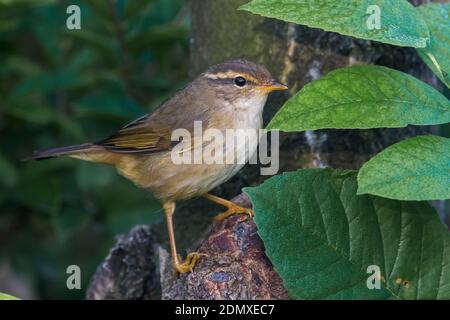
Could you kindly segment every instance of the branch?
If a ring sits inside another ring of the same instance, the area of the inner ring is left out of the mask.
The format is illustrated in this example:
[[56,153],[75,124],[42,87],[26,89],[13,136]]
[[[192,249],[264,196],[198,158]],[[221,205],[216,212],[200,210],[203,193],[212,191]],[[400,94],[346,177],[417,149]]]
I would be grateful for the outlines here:
[[97,269],[87,290],[87,299],[93,299],[97,300],[108,299],[153,299],[158,298],[159,294],[158,257],[158,248],[155,241],[156,237],[149,226],[135,226],[128,234],[122,235],[117,237],[117,242],[101,265]]
[[[162,299],[288,299],[288,295],[282,285],[281,279],[274,270],[272,265],[265,255],[263,244],[257,233],[256,225],[249,217],[241,215],[235,215],[210,227],[197,250],[208,255],[200,260],[192,273],[176,276],[173,271],[168,252],[157,244],[150,228],[143,226],[135,227],[129,234],[119,237],[117,243],[106,259],[98,269],[91,282],[87,295],[87,299],[143,299],[156,298],[160,288]],[[249,206],[249,199],[243,194],[232,200],[241,206]],[[156,263],[159,259],[159,271]]]

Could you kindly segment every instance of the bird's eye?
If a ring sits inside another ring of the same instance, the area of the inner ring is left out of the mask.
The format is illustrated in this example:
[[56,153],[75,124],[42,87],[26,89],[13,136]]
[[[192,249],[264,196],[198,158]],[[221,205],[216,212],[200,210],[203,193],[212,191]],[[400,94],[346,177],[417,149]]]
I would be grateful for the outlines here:
[[238,87],[242,87],[245,86],[246,82],[246,79],[244,78],[245,77],[239,76],[234,79],[235,86],[236,84]]

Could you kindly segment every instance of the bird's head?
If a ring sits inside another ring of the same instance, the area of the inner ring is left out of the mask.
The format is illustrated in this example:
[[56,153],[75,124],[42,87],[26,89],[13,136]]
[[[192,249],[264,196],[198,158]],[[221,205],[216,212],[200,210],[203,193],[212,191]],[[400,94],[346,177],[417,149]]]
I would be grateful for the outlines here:
[[237,103],[246,105],[263,104],[270,92],[278,90],[287,90],[287,86],[276,81],[274,79],[268,70],[264,66],[245,60],[232,60],[212,66],[205,72],[199,76],[198,81],[204,84],[214,93],[216,97],[223,99],[234,104]]

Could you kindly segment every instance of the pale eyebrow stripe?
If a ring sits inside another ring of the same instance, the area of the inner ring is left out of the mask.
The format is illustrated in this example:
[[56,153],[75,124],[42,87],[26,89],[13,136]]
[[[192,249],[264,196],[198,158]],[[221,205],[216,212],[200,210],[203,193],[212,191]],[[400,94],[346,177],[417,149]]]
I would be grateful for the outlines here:
[[218,79],[230,79],[235,77],[240,76],[244,77],[246,79],[256,83],[258,82],[258,79],[248,74],[244,73],[239,73],[231,70],[226,72],[210,73],[206,73],[203,75],[209,79],[215,80]]

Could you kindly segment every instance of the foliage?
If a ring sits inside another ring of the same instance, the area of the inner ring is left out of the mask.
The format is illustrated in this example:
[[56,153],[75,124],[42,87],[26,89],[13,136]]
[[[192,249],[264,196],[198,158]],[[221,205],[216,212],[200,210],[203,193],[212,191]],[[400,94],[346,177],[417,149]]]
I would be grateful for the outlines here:
[[[449,122],[449,101],[432,88],[408,75],[386,68],[371,66],[358,66],[336,70],[323,78],[307,86],[285,104],[275,116],[267,128],[287,131],[330,128],[350,129],[357,128],[399,127],[410,124],[421,125],[444,124]],[[383,23],[378,31],[385,36],[375,40],[393,44],[398,37],[408,39],[410,34],[414,33],[418,25],[426,24],[425,20],[430,23],[433,36],[427,34],[425,51],[427,57],[435,57],[430,67],[445,81],[446,74],[445,67],[449,60],[445,53],[450,44],[448,37],[442,35],[448,27],[448,10],[447,5],[405,9],[411,5],[405,0],[395,1],[377,1]],[[334,0],[322,0],[315,2],[304,0],[290,0],[275,2],[271,0],[254,0],[241,8],[270,17],[275,17],[287,21],[293,21],[292,16],[302,13],[295,22],[309,24],[302,19],[315,21],[313,26],[368,39],[374,38],[361,30],[370,30],[367,26],[361,25],[362,10],[372,5],[363,1],[358,5],[352,1],[344,3]],[[395,196],[402,200],[417,199],[434,200],[421,192],[429,181],[416,175],[418,185],[414,194],[398,192]],[[390,24],[393,15],[397,14],[399,20],[404,18],[397,9],[403,6],[407,13],[415,17],[415,26]],[[333,4],[338,11],[349,5],[345,19],[334,21]],[[402,172],[393,172],[394,176],[400,179],[399,184],[406,185]],[[371,185],[371,181],[366,181],[369,175],[360,175],[360,184]],[[413,155],[416,144],[406,144],[408,154]],[[377,168],[378,162],[370,161],[372,169],[382,173],[383,167]],[[401,148],[394,148],[390,156],[399,158],[403,155],[397,153]],[[444,173],[447,169],[446,164],[441,161],[437,170]],[[408,158],[406,167],[415,167],[415,158]],[[391,27],[395,29],[401,34],[390,32]],[[385,177],[379,177],[378,182],[386,181]],[[399,165],[392,170],[402,170]]]
[[[251,198],[255,211],[255,219],[259,233],[264,240],[266,253],[283,279],[286,287],[293,298],[310,299],[446,299],[450,298],[450,254],[450,235],[446,227],[441,223],[437,214],[428,204],[421,202],[402,202],[369,195],[357,196],[356,172],[330,169],[304,169],[296,172],[286,173],[273,177],[257,187],[244,189]],[[379,266],[381,272],[380,289],[369,290],[367,286],[368,275],[367,268],[373,265]]]
[[[430,35],[426,24],[420,14],[407,1],[389,0],[320,0],[316,1],[304,0],[254,0],[239,8],[261,15],[312,27],[340,33],[346,35],[389,43],[394,45],[424,48]],[[382,14],[382,28],[368,28],[368,19],[374,6],[377,6]]]
[[407,74],[387,68],[378,66],[353,66],[333,71],[321,79],[307,85],[286,103],[268,125],[268,129],[277,129],[285,131],[299,131],[329,128],[349,128],[354,129],[388,127],[404,127],[411,124],[418,125],[432,125],[450,122],[450,101],[435,89]]
[[435,200],[450,199],[450,139],[442,137],[434,136],[421,136],[408,139],[389,147],[374,157],[361,168],[358,175],[359,186],[358,191],[359,194],[369,193],[393,199],[416,200]]
[[[296,298],[406,298],[450,298],[448,265],[450,240],[447,228],[442,225],[433,209],[424,202],[410,202],[398,200],[430,200],[450,198],[449,139],[436,136],[423,136],[405,140],[386,149],[366,163],[358,174],[329,169],[304,171],[272,178],[261,186],[247,190],[256,209],[256,221],[268,255],[283,279],[292,296]],[[355,66],[334,71],[323,78],[306,86],[283,106],[268,126],[270,130],[298,131],[331,128],[345,129],[391,127],[402,127],[410,124],[421,125],[447,124],[450,120],[448,99],[429,86],[410,76],[394,70],[375,66]],[[449,6],[444,4],[426,5],[416,9],[405,0],[387,1],[289,0],[254,0],[240,8],[259,14],[357,37],[392,44],[415,47],[424,60],[442,81],[448,85],[448,71],[450,39],[448,33],[450,23]],[[370,263],[382,267],[383,291],[370,291],[365,283],[365,269]],[[376,4],[381,10],[381,28],[374,32],[363,23],[370,19],[367,8]]]
[[[82,288],[86,288],[87,282],[112,243],[114,233],[127,231],[135,223],[150,223],[160,221],[160,206],[149,195],[116,174],[112,168],[68,159],[58,159],[32,163],[18,161],[36,149],[99,140],[113,133],[117,128],[136,117],[153,109],[187,81],[186,58],[188,51],[188,18],[182,9],[185,4],[182,0],[163,0],[141,1],[134,0],[100,1],[0,1],[0,131],[0,263],[9,263],[16,273],[29,275],[40,298],[83,298],[84,290],[69,291],[65,288],[66,266],[77,263],[83,271]],[[81,30],[66,29],[66,8],[73,3],[81,8]]]
[[450,88],[450,44],[448,40],[450,32],[450,23],[448,22],[450,18],[450,3],[432,3],[434,4],[421,5],[418,9],[429,28],[430,32],[430,43],[426,48],[418,49],[419,54],[426,63],[441,80],[444,83]]
[[13,296],[8,294],[2,293],[0,291],[0,300],[19,300],[19,298]]

